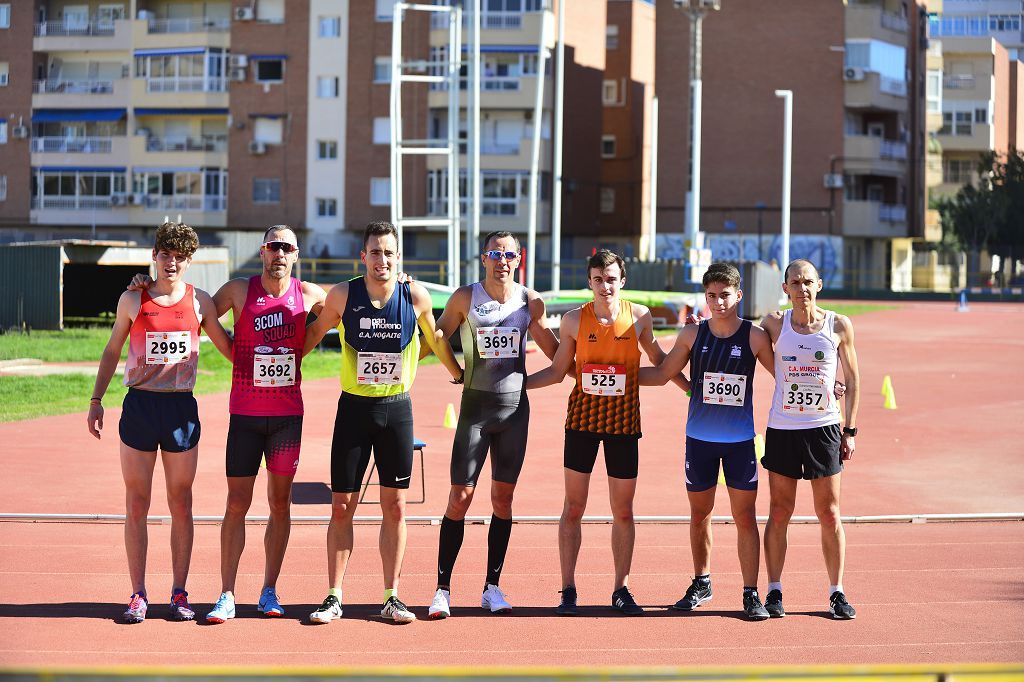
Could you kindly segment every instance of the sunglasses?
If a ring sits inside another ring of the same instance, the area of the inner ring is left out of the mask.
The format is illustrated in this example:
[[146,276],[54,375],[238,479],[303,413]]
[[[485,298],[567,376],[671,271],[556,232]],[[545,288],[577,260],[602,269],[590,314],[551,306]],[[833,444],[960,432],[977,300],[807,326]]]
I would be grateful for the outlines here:
[[497,261],[503,258],[507,261],[512,261],[519,257],[518,253],[513,251],[491,250],[486,252],[482,255],[488,256],[491,260]]
[[271,251],[282,251],[283,253],[290,254],[298,251],[299,247],[290,243],[277,241],[263,243],[262,247]]

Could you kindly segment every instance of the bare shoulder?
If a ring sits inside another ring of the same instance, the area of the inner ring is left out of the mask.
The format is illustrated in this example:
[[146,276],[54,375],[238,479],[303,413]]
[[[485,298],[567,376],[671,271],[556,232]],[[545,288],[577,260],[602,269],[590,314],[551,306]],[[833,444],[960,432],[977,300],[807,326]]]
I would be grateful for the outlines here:
[[638,319],[650,315],[650,309],[645,305],[633,302],[631,302],[632,311],[634,316],[634,318]]
[[770,341],[770,337],[765,328],[754,323],[752,323],[750,333],[751,340],[766,341]]
[[574,308],[563,315],[560,322],[560,330],[561,334],[567,334],[575,339],[579,329],[581,316],[581,308]]
[[698,325],[688,324],[682,328],[677,335],[676,344],[682,342],[688,347],[692,347],[695,341],[699,327]]
[[120,317],[124,316],[132,320],[137,316],[141,306],[141,290],[134,290],[132,291],[126,291],[122,292],[119,298],[117,306],[117,316]]
[[835,333],[842,337],[852,336],[853,332],[853,326],[852,322],[848,316],[839,314],[837,313],[835,317],[834,327],[833,328]]
[[311,282],[301,281],[301,287],[303,295],[307,296],[316,297],[321,301],[326,298],[326,291],[319,285]]

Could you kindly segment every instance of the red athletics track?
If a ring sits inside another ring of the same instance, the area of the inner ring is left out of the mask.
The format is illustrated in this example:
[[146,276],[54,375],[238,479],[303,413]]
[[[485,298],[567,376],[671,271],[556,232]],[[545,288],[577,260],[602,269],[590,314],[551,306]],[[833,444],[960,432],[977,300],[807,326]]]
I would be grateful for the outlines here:
[[[165,622],[156,603],[146,624],[130,628],[114,623],[129,592],[119,525],[95,523],[7,523],[0,523],[0,664],[212,663],[689,664],[987,661],[1024,661],[1024,536],[1021,523],[849,524],[846,587],[860,615],[852,624],[823,619],[826,583],[814,525],[794,526],[786,577],[787,619],[753,624],[735,618],[740,586],[732,526],[715,526],[715,600],[708,609],[686,618],[663,608],[679,597],[691,572],[686,525],[640,525],[631,586],[650,615],[625,621],[604,607],[612,585],[607,525],[586,525],[578,579],[582,604],[596,605],[575,621],[551,615],[559,587],[555,526],[517,524],[503,578],[519,616],[492,619],[475,608],[485,554],[485,526],[470,526],[457,569],[453,619],[394,628],[371,616],[381,588],[375,526],[357,526],[357,547],[345,587],[346,618],[318,629],[299,622],[323,596],[326,582],[323,526],[299,525],[295,529],[279,588],[289,615],[278,623],[258,620],[253,607],[241,607],[238,620],[214,628]],[[970,313],[956,315],[953,304],[915,303],[855,317],[864,388],[857,455],[844,480],[843,515],[1024,511],[1024,448],[1016,428],[1024,412],[1018,387],[1024,382],[1024,308],[1007,304],[973,304]],[[116,443],[117,408],[107,410],[107,436],[99,444],[86,433],[83,414],[0,425],[8,479],[1,511],[41,513],[123,513]],[[672,386],[642,391],[645,436],[635,512],[639,515],[687,515],[681,469],[685,398]],[[515,502],[517,515],[557,515],[561,507],[561,434],[568,383],[531,394],[533,414],[530,452]],[[409,506],[412,515],[439,515],[444,509],[451,431],[440,428],[444,406],[460,395],[437,365],[424,367],[413,391],[418,436],[427,441],[427,504]],[[225,491],[222,455],[227,423],[226,394],[200,397],[204,434],[194,508],[196,515],[221,515]],[[337,395],[336,382],[325,380],[306,385],[307,416],[298,482],[316,484],[328,480],[329,441]],[[402,595],[422,615],[432,593],[437,527],[411,526]],[[198,525],[189,588],[201,612],[219,593],[217,526]],[[251,527],[237,590],[240,604],[253,602],[262,576],[262,526]],[[167,526],[151,525],[149,590],[157,600],[169,590]],[[762,372],[755,385],[756,423],[763,432],[772,380]],[[590,514],[608,514],[604,474],[595,472]],[[899,410],[881,410],[880,386],[885,373],[892,376]],[[296,504],[294,515],[327,515],[328,504]],[[489,515],[484,482],[471,515]],[[158,479],[152,514],[167,513]],[[812,514],[806,488],[799,497],[797,514]],[[759,514],[767,511],[766,488],[759,499]],[[265,514],[265,503],[257,501],[251,513]],[[544,365],[542,358],[531,356],[531,369]]]

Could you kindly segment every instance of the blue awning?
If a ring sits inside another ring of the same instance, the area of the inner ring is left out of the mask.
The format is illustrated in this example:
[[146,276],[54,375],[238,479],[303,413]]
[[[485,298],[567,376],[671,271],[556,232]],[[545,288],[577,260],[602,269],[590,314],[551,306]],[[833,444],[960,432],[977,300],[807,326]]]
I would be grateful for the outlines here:
[[36,109],[32,115],[32,121],[37,123],[50,122],[73,121],[117,121],[126,117],[127,109]]
[[70,167],[48,166],[36,168],[37,171],[48,172],[102,172],[123,173],[127,171],[126,167]]
[[134,53],[136,57],[145,56],[161,56],[187,54],[201,54],[207,51],[207,47],[175,47],[173,48],[161,48],[137,49]]
[[278,119],[286,117],[286,114],[280,113],[248,113],[249,118],[257,118]]
[[133,113],[137,116],[159,115],[164,116],[222,115],[227,115],[230,111],[226,108],[135,108]]
[[[535,45],[495,45],[481,45],[480,49],[481,53],[537,53],[539,48]],[[467,52],[469,47],[463,43],[462,51]]]
[[133,166],[133,172],[138,173],[165,173],[188,172],[202,172],[202,169],[198,167],[145,167]]
[[256,54],[252,55],[248,55],[250,60],[285,60],[289,57],[284,54]]

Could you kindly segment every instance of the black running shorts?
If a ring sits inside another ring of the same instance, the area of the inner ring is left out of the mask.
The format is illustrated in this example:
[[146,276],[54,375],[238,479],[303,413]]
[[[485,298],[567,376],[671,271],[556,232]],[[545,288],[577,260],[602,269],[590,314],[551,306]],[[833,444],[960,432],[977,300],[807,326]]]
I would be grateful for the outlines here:
[[381,486],[398,489],[408,489],[411,480],[413,457],[413,417],[411,403],[408,393],[384,397],[366,397],[343,393],[339,399],[331,455],[331,486],[334,493],[349,493],[359,491],[368,466],[372,451]]
[[280,476],[294,476],[298,466],[303,415],[281,416],[255,416],[230,414],[226,456],[226,477],[248,477],[257,475],[261,462],[265,456],[267,471]]
[[789,430],[766,428],[765,454],[761,462],[765,469],[795,479],[815,479],[835,475],[843,470],[840,451],[841,443],[841,429],[839,423],[826,426],[808,429]]
[[606,470],[609,477],[621,479],[636,479],[638,474],[638,448],[639,436],[594,433],[567,429],[565,433],[564,456],[564,467],[580,473],[591,474],[595,464],[599,445],[603,442]]
[[491,454],[491,470],[492,480],[512,484],[516,483],[522,468],[526,453],[530,411],[528,399],[525,392],[495,393],[464,388],[457,427],[453,445],[451,465],[451,485],[475,486],[479,477],[489,449]]

